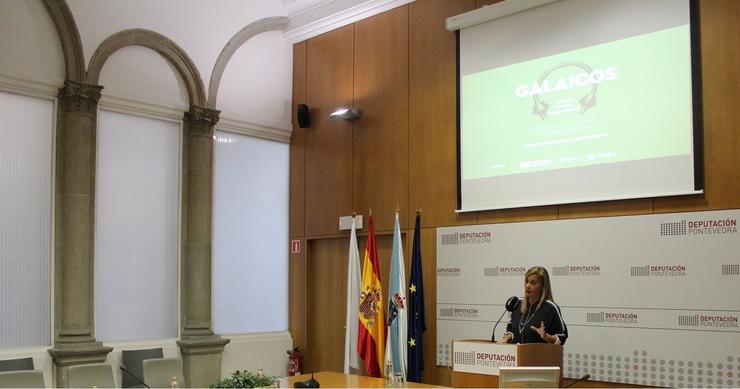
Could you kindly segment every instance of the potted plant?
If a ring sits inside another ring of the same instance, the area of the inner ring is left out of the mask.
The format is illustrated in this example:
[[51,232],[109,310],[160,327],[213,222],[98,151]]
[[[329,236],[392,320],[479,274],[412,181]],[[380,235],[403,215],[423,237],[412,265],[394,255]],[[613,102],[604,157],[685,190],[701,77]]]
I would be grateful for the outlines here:
[[277,377],[273,376],[265,376],[261,368],[259,368],[256,374],[247,370],[241,371],[238,370],[229,377],[219,380],[215,383],[210,385],[209,388],[254,388],[277,387]]

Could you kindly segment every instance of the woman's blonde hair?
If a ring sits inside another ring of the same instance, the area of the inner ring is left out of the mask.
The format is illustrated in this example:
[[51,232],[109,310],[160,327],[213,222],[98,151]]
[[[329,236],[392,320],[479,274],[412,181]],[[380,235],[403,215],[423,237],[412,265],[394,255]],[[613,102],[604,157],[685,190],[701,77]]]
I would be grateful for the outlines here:
[[[534,266],[527,270],[524,280],[525,288],[526,290],[526,282],[528,278],[532,275],[536,275],[539,279],[543,286],[541,295],[539,300],[538,305],[541,305],[546,300],[550,300],[554,302],[549,275],[547,271],[544,267],[538,266]],[[526,292],[524,296],[520,305],[520,312],[524,314],[526,313],[529,307],[529,302],[527,297],[526,299]]]

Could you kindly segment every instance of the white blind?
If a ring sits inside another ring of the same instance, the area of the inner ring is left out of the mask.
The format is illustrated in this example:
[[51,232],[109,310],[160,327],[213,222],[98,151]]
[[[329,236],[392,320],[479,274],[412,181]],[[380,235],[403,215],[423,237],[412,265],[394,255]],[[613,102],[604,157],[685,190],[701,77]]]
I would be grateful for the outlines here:
[[39,346],[50,345],[51,321],[51,223],[53,102],[49,100],[0,92],[0,196],[0,348]]
[[288,144],[217,131],[215,145],[214,174],[213,305],[213,324],[215,332],[224,334],[284,331],[288,328],[288,261],[289,149]]
[[179,203],[180,129],[177,123],[100,110],[98,117],[96,195],[95,286],[96,338],[105,341],[120,341],[177,337],[178,309]]

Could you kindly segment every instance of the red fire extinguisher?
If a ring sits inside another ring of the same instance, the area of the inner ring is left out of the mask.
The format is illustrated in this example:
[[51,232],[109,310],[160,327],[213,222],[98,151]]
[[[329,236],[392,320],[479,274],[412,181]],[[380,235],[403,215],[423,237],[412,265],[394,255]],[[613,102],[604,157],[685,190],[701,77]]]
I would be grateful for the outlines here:
[[292,350],[288,350],[287,353],[289,355],[288,364],[288,376],[300,375],[302,371],[302,362],[303,356],[302,352],[299,348],[295,348]]

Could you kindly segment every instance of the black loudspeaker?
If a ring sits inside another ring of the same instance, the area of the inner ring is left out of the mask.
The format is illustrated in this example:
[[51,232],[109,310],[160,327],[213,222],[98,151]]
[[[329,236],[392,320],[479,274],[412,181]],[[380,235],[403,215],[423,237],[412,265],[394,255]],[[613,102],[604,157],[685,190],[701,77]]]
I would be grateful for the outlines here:
[[310,127],[310,118],[309,107],[305,104],[298,104],[297,109],[297,117],[300,128],[306,128]]

